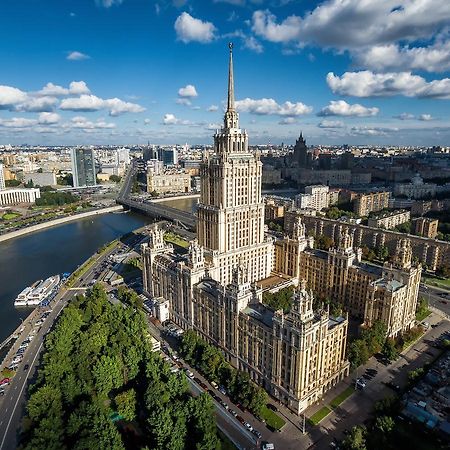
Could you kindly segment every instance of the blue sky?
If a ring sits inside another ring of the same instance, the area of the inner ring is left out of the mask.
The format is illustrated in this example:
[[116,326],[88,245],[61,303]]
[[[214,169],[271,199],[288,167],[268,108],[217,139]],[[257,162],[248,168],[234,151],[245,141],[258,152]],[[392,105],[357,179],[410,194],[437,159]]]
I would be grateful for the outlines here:
[[450,10],[447,0],[329,0],[321,2],[288,0],[26,0],[20,2],[1,2],[0,7],[3,40],[0,49],[0,143],[59,144],[206,143],[211,143],[214,130],[222,121],[227,81],[228,41],[234,41],[236,97],[242,127],[247,129],[252,143],[292,143],[302,130],[310,144],[450,145]]

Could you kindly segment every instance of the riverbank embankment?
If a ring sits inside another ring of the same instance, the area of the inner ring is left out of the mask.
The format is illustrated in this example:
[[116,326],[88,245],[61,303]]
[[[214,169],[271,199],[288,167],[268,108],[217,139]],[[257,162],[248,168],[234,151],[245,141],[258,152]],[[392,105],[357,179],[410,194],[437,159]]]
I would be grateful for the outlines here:
[[65,217],[34,225],[18,230],[0,235],[0,242],[2,242],[24,235],[65,223],[78,220],[97,215],[115,212],[123,210],[123,207],[120,205],[115,205],[115,206],[93,210],[88,212],[80,213]]

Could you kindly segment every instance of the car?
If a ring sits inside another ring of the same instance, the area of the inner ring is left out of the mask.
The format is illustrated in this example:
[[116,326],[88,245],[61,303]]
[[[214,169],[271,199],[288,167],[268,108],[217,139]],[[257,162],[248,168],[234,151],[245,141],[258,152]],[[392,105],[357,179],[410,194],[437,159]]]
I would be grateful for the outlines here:
[[9,384],[11,380],[9,379],[11,378],[2,378],[4,379],[0,380],[0,386]]
[[234,410],[230,409],[229,412],[235,417],[237,417],[237,412]]
[[255,436],[257,436],[258,439],[261,439],[262,435],[258,430],[253,429],[252,432]]
[[211,384],[216,390],[218,387],[218,386],[216,382],[215,381],[211,381],[210,385]]
[[193,379],[191,378],[194,378],[194,376],[193,372],[189,371],[191,370],[186,369],[186,374],[189,378]]
[[221,404],[227,411],[229,408],[228,404],[224,401],[220,401]]
[[269,403],[268,402],[267,407],[273,411],[276,411],[274,412],[278,411],[277,407],[274,405]]
[[218,387],[219,393],[220,391],[223,395],[227,395],[227,391],[226,391],[225,387],[223,387],[222,385]]
[[386,383],[385,383],[387,387],[391,388],[392,389],[397,392],[399,392],[401,388],[400,387],[400,386],[396,384],[391,381],[390,381]]
[[4,390],[0,390],[0,396],[4,396],[5,393]]
[[236,417],[239,422],[243,424],[245,424],[245,420],[240,416],[239,415]]
[[29,364],[25,364],[24,369],[24,370],[28,370],[29,368]]
[[441,303],[446,305],[447,303],[447,301],[445,300],[440,300]]
[[275,450],[275,447],[273,443],[264,443],[262,446],[262,450]]
[[253,427],[247,422],[244,423],[244,424],[247,429],[252,432],[253,431]]
[[200,381],[199,382],[198,384],[203,388],[201,389],[207,390],[208,388],[206,384],[204,382]]

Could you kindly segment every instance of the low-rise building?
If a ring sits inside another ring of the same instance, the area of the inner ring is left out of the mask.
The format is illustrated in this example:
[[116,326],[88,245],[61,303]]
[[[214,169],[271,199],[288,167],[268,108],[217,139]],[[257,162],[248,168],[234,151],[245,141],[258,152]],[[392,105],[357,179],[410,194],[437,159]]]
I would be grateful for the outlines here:
[[435,239],[438,233],[438,227],[439,223],[438,219],[420,217],[420,218],[413,219],[412,224],[412,232],[417,235]]
[[358,194],[354,200],[353,207],[354,212],[360,217],[367,216],[372,212],[376,212],[388,208],[390,192],[373,192],[372,193],[362,194]]
[[397,226],[404,223],[409,222],[410,218],[410,211],[406,210],[397,210],[393,211],[388,211],[371,216],[368,220],[368,226],[371,227],[389,229],[393,229]]
[[402,195],[408,197],[406,198],[418,199],[430,197],[434,197],[436,194],[436,184],[430,183],[425,183],[419,174],[417,174],[412,178],[411,183],[399,184],[395,186],[394,191],[395,195]]
[[35,203],[36,199],[40,198],[40,189],[38,188],[24,189],[26,188],[17,188],[13,189],[8,189],[0,190],[0,206],[12,205],[23,204],[30,204]]
[[147,174],[147,192],[157,192],[158,194],[175,193],[186,193],[191,191],[191,176],[180,170],[168,170],[158,175],[150,171]]

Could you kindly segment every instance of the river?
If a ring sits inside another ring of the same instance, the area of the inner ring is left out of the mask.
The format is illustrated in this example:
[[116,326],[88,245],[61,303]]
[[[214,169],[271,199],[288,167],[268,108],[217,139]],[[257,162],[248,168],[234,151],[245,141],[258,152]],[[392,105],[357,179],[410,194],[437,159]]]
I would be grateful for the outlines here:
[[15,308],[13,304],[15,298],[22,289],[40,279],[44,279],[54,274],[72,271],[104,244],[124,234],[151,222],[150,218],[138,214],[128,213],[111,213],[113,214],[98,215],[53,227],[0,243],[0,343],[20,324],[20,319],[26,317],[30,312],[30,308]]

